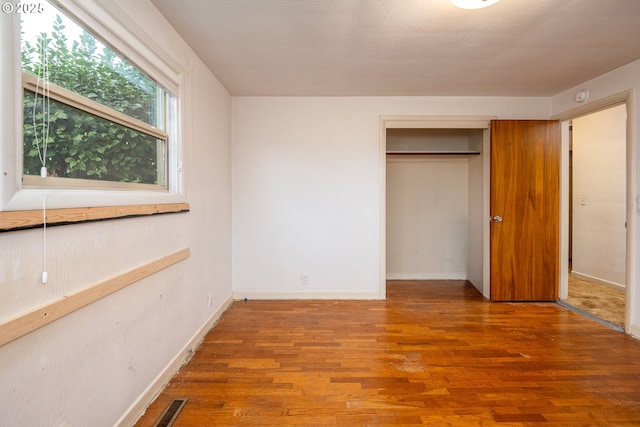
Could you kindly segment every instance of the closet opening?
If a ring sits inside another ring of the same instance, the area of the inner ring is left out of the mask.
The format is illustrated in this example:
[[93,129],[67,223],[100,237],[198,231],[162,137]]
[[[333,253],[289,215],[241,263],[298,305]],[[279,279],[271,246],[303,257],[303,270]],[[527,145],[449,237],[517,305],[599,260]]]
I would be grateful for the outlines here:
[[409,118],[400,121],[396,118],[383,123],[382,136],[384,155],[383,204],[382,209],[384,221],[381,282],[388,280],[469,280],[485,297],[489,298],[489,220],[489,129],[490,119],[438,121]]

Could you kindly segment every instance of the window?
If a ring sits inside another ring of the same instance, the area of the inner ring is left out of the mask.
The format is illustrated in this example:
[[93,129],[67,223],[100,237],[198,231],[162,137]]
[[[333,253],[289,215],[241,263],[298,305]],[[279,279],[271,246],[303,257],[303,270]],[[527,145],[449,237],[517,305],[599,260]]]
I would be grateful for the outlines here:
[[[170,123],[166,116],[172,95],[54,7],[43,8],[43,13],[21,13],[21,46],[23,97],[23,170],[25,186],[40,185],[93,187],[113,187],[111,183],[144,184],[147,189],[166,189],[167,127]],[[55,179],[41,180],[41,169],[45,165],[47,176]]]
[[[55,4],[40,2],[42,6],[29,12],[24,8],[0,15],[0,56],[13,59],[0,62],[0,86],[3,96],[0,100],[0,211],[39,209],[42,203],[42,187],[47,189],[47,207],[54,208],[173,203],[184,203],[181,178],[180,123],[179,107],[187,71],[164,51],[156,52],[148,47],[152,36],[138,27],[126,28],[94,0],[54,0]],[[44,180],[40,169],[44,166],[46,175]]]

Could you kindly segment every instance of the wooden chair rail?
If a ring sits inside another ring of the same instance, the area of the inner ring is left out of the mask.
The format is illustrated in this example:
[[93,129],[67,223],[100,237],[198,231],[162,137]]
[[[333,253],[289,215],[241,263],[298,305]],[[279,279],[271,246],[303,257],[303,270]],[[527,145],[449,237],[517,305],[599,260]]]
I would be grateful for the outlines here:
[[61,298],[51,303],[10,320],[0,323],[0,346],[12,341],[75,311],[119,290],[189,257],[190,249],[186,248],[146,264],[102,282],[96,285]]
[[[64,224],[86,222],[120,218],[170,213],[188,212],[190,208],[188,203],[174,203],[170,204],[155,204],[74,208],[52,209],[47,209],[47,226],[63,225]],[[26,210],[24,211],[8,211],[0,212],[0,232],[21,230],[42,227],[43,225],[43,210]]]

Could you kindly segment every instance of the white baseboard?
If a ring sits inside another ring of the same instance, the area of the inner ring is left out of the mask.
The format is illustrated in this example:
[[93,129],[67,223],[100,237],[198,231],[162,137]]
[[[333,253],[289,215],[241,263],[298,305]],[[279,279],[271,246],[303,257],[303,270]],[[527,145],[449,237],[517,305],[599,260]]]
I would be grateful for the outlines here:
[[628,330],[629,335],[636,339],[640,339],[640,326],[636,325],[631,325],[631,326]]
[[203,340],[205,336],[217,322],[222,315],[233,302],[233,298],[229,297],[211,316],[206,322],[191,338],[181,350],[160,373],[148,387],[115,424],[117,426],[126,427],[131,426],[143,415],[147,408],[162,391],[175,374],[190,358]]
[[596,277],[574,271],[571,271],[570,274],[578,278],[598,283],[612,287],[618,289],[624,290],[625,286],[621,284],[616,283],[609,281]]
[[463,272],[461,273],[387,273],[386,278],[388,280],[468,280],[468,275]]
[[236,300],[244,300],[245,298],[251,300],[310,300],[314,299],[321,300],[378,300],[385,299],[384,295],[381,296],[380,293],[370,293],[366,292],[360,293],[351,293],[329,292],[325,293],[321,292],[276,292],[278,293],[267,292],[263,293],[259,292],[245,292],[237,291],[233,293],[233,298]]

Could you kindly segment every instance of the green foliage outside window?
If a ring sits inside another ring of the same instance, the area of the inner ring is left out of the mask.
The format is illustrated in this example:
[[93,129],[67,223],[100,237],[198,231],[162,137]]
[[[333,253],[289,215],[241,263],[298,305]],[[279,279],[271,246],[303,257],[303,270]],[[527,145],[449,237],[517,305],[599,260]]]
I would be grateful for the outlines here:
[[[48,122],[46,165],[50,176],[136,183],[158,184],[158,168],[164,168],[164,164],[157,165],[162,158],[167,142],[143,132],[120,125],[89,113],[53,100],[49,100],[49,116],[45,117],[41,94],[34,103],[35,93],[24,89],[24,175],[36,175],[40,174],[43,129]],[[58,14],[49,33],[41,32],[34,44],[27,40],[22,43],[22,71],[37,76],[43,61],[42,48],[46,49],[48,68],[48,81],[89,99],[100,103],[156,127],[161,127],[163,123],[158,123],[163,101],[162,92],[156,84],[106,47],[99,47],[95,39],[83,30],[78,39],[70,42],[65,32],[65,25]]]

